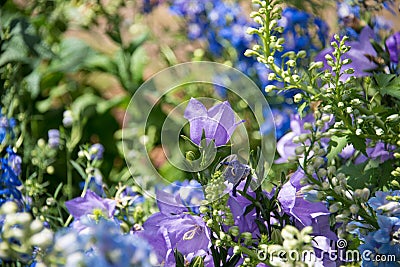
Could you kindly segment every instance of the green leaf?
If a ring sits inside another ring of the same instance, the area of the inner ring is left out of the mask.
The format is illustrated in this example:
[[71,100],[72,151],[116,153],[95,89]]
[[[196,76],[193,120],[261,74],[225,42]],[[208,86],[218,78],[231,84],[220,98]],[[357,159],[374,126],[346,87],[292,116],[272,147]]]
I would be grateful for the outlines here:
[[373,76],[373,81],[374,79],[375,83],[373,86],[375,88],[383,95],[389,95],[396,98],[400,100],[400,76],[398,76],[394,74],[377,74]]
[[25,79],[27,86],[27,88],[31,95],[31,98],[34,99],[39,95],[40,91],[40,84],[41,74],[36,70],[35,70],[29,74]]
[[342,137],[332,136],[331,140],[329,142],[329,152],[327,155],[327,159],[330,161],[336,157],[343,149],[347,144],[347,140],[346,137]]
[[94,52],[90,47],[81,40],[74,38],[66,38],[61,42],[60,46],[59,57],[51,62],[49,71],[54,72],[58,71],[61,72],[73,72],[78,70],[84,63],[86,58],[91,56],[89,55]]
[[174,252],[174,253],[176,264],[175,266],[178,267],[185,267],[184,257],[175,247]]
[[115,97],[110,99],[106,101],[101,101],[96,107],[96,109],[97,113],[102,114],[115,107],[119,105],[124,102],[127,97],[125,96],[118,96],[120,97]]
[[204,262],[203,257],[199,256],[198,256],[194,258],[193,258],[190,264],[190,267],[202,267],[204,266]]
[[53,197],[55,198],[53,199],[57,199],[58,195],[61,190],[63,186],[63,183],[60,183],[56,189]]
[[83,179],[86,180],[87,175],[86,174],[82,167],[79,164],[72,160],[70,160],[71,165],[75,168]]
[[303,102],[298,109],[298,114],[299,114],[302,119],[304,116],[303,112],[307,105],[307,103],[305,102]]
[[392,179],[391,175],[391,171],[393,168],[391,160],[382,163],[378,160],[369,160],[365,162],[360,164],[349,163],[341,167],[339,171],[349,176],[348,183],[353,189],[361,189],[365,187],[372,187],[381,190],[389,184]]
[[142,47],[140,47],[132,54],[130,64],[130,71],[132,74],[133,81],[137,87],[142,80],[143,78],[143,73],[145,68],[148,63],[148,60],[145,49]]
[[138,38],[133,39],[126,50],[130,53],[132,54],[147,40],[149,36],[149,32],[145,32],[141,34],[137,37]]
[[89,71],[92,70],[96,70],[106,72],[115,75],[117,74],[117,68],[113,61],[108,57],[108,56],[97,53],[90,56],[85,60],[84,67],[88,69]]
[[92,114],[88,114],[88,111],[87,111],[89,107],[95,107],[105,100],[104,99],[100,97],[90,93],[85,93],[87,94],[82,95],[75,99],[71,106],[71,109],[74,114],[78,114],[82,116],[89,116]]
[[347,137],[347,141],[353,145],[355,149],[361,152],[366,156],[368,156],[366,152],[366,144],[365,139],[362,138],[356,135],[350,135],[348,136]]

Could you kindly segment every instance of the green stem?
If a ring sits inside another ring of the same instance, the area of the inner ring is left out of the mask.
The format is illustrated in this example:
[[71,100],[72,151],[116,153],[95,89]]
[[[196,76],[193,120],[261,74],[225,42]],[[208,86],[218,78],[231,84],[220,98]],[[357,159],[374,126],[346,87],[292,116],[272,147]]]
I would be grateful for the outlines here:
[[66,150],[67,175],[67,183],[68,199],[72,199],[72,166],[70,162],[71,158],[71,152],[68,147]]

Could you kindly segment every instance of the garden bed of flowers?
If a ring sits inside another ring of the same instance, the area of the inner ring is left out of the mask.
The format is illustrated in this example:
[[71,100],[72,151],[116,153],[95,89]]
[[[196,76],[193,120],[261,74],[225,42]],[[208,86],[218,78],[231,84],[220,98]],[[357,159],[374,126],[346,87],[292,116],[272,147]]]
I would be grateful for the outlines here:
[[177,266],[181,267],[222,266],[400,266],[400,22],[399,3],[393,0],[241,0],[82,0],[66,1],[60,0],[22,1],[2,0],[0,4],[0,259],[2,266]]

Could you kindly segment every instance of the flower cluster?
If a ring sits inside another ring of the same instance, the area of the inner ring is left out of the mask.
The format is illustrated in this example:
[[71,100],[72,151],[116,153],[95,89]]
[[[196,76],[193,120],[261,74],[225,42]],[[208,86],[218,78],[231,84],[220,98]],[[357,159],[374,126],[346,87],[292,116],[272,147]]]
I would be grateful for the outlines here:
[[[400,243],[398,240],[400,232],[400,191],[396,190],[391,192],[385,192],[379,191],[375,193],[375,197],[369,199],[368,203],[377,215],[378,228],[374,231],[369,232],[360,238],[365,242],[359,248],[360,252],[368,251],[372,252],[371,258],[377,258],[377,255],[395,255],[395,258],[390,259],[387,264],[396,264],[400,259]],[[371,262],[364,265],[367,266],[373,266]]]

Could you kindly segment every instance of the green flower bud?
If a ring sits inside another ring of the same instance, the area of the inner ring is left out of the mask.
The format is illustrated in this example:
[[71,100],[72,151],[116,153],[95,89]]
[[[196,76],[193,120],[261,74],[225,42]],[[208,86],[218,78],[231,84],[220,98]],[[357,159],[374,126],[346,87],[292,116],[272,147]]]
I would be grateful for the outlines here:
[[229,228],[229,233],[231,233],[231,235],[236,237],[237,236],[241,233],[240,232],[238,226],[233,226]]

